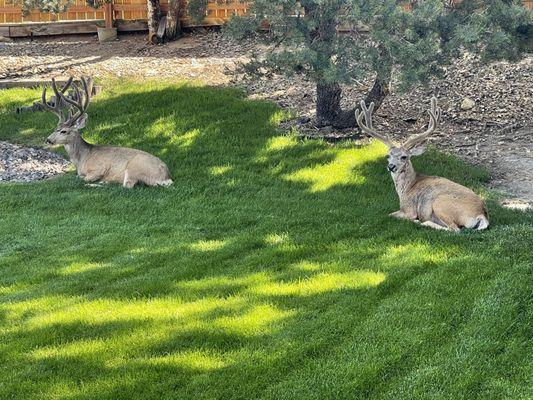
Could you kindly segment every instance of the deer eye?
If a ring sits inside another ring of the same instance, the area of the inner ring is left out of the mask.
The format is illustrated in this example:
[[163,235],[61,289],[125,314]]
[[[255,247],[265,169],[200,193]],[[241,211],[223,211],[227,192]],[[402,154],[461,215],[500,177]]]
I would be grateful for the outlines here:
[[401,156],[401,160],[406,160],[407,158],[407,156]]

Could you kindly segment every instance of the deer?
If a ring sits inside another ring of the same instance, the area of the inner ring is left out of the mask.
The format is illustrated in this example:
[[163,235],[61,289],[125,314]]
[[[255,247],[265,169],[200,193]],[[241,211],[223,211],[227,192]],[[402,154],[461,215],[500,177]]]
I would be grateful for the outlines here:
[[[41,99],[42,108],[55,114],[59,119],[56,129],[46,138],[46,143],[53,146],[58,145],[63,145],[71,162],[75,165],[78,176],[87,182],[120,183],[125,188],[129,189],[140,183],[150,186],[168,186],[173,183],[167,165],[160,159],[144,151],[125,147],[100,146],[89,143],[83,139],[81,131],[86,125],[88,118],[87,110],[91,99],[92,89],[92,79],[81,77],[79,82],[74,82],[72,76],[60,89],[53,78],[51,84],[55,97],[54,101],[47,101],[47,86],[43,88]],[[69,96],[65,94],[70,88],[74,94]]]
[[373,127],[372,115],[374,108],[374,103],[370,103],[368,109],[363,99],[360,103],[360,108],[355,111],[356,122],[362,131],[385,144],[388,149],[387,162],[387,168],[391,175],[400,203],[400,210],[388,215],[396,218],[409,220],[419,223],[424,226],[436,229],[458,231],[462,228],[481,230],[488,228],[489,222],[487,209],[483,200],[468,188],[445,178],[418,174],[411,163],[411,157],[423,154],[427,149],[427,139],[436,129],[440,121],[442,111],[437,105],[437,99],[433,96],[430,101],[430,108],[428,112],[430,119],[426,132],[416,135],[411,135],[402,143],[395,143],[387,133],[383,134],[377,132]]

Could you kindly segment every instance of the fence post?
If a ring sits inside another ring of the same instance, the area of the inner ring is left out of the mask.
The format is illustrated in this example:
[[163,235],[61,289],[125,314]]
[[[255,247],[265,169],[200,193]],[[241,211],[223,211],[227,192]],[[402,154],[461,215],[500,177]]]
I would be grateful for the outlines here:
[[113,26],[114,16],[113,3],[114,2],[110,1],[105,3],[104,11],[105,25],[106,28],[112,28]]

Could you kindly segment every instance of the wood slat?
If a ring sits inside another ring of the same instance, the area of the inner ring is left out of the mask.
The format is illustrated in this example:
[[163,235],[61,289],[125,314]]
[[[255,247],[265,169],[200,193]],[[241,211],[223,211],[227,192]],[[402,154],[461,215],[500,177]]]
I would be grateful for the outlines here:
[[9,37],[47,36],[52,35],[77,34],[84,33],[96,33],[98,26],[104,27],[104,20],[88,20],[86,21],[75,21],[71,22],[67,21],[55,22],[33,23],[14,24],[9,27]]

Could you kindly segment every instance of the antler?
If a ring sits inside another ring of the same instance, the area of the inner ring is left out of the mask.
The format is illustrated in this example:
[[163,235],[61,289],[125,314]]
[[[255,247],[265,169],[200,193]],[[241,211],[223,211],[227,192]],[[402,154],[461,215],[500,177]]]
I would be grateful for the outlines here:
[[430,121],[428,125],[428,129],[424,133],[417,135],[413,136],[405,141],[402,147],[406,149],[410,149],[422,142],[426,140],[435,130],[440,120],[442,112],[441,108],[437,106],[437,98],[433,96],[431,99],[431,106],[428,112],[430,116]]
[[[383,135],[376,132],[373,128],[372,117],[372,113],[374,109],[374,105],[373,101],[367,109],[366,105],[363,99],[360,104],[361,111],[357,110],[355,111],[355,115],[358,126],[366,133],[374,137],[382,142],[389,147],[393,147],[394,143],[388,134]],[[364,116],[365,123],[364,125],[362,121]]]
[[46,98],[46,89],[47,91],[46,85],[43,89],[41,98],[42,102],[42,107],[47,110],[52,112],[58,116],[60,122],[65,122],[65,116],[62,109],[61,104],[59,93],[63,94],[66,92],[72,83],[73,79],[71,76],[59,91],[57,88],[56,83],[54,78],[52,78],[52,88],[56,96],[52,101],[48,102]]
[[72,107],[69,111],[69,117],[67,121],[64,122],[69,125],[72,124],[83,115],[84,115],[88,108],[91,97],[92,83],[92,79],[88,77],[89,83],[83,76],[80,79],[82,85],[83,95],[80,91],[80,89],[76,83],[74,83],[73,88],[75,95],[75,99],[65,95],[60,92],[56,93],[65,103],[71,105],[78,110],[74,112]]
[[[82,88],[75,81],[73,85],[73,79],[71,76],[64,86],[59,90],[58,90],[55,79],[53,77],[51,86],[54,92],[55,96],[53,103],[46,100],[46,86],[43,90],[42,99],[42,107],[56,114],[59,118],[60,123],[71,125],[87,111],[91,97],[93,85],[92,79],[81,77],[80,79]],[[71,85],[73,92],[65,94]]]

